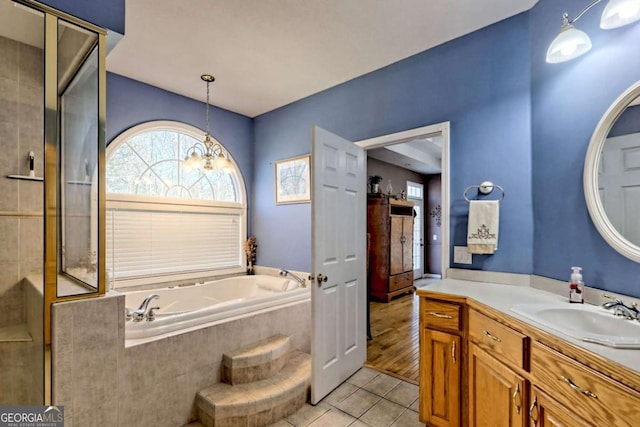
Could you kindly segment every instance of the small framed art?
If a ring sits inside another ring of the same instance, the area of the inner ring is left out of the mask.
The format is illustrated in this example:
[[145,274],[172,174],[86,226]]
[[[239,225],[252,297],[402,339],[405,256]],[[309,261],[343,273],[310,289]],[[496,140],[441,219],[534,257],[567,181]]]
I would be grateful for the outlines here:
[[275,192],[276,204],[283,204],[306,203],[311,202],[311,185],[310,162],[310,155],[307,154],[302,156],[294,157],[281,160],[275,162]]

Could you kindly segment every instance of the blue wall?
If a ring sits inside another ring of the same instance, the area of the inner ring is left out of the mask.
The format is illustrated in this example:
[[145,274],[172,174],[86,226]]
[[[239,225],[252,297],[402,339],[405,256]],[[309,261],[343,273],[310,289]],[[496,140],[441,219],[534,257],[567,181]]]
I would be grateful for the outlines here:
[[529,20],[528,13],[517,16],[266,114],[255,118],[255,172],[253,230],[259,242],[258,264],[310,271],[311,253],[311,216],[309,204],[276,206],[274,202],[273,161],[310,152],[311,126],[316,125],[354,141],[446,121],[451,121],[451,192],[452,206],[451,233],[453,245],[466,245],[468,204],[462,199],[465,187],[488,179],[506,188],[506,197],[501,207],[499,252],[492,256],[475,256],[472,268],[506,272],[531,273],[533,269],[533,226],[531,184],[530,79]]
[[98,26],[112,30],[122,34],[125,32],[125,0],[38,0],[42,3],[59,10],[94,24]]
[[587,212],[582,183],[584,159],[591,136],[598,122],[613,101],[629,86],[640,79],[640,23],[609,31],[599,29],[600,15],[606,2],[602,2],[577,22],[576,26],[590,35],[594,49],[574,61],[558,64],[546,64],[545,59],[546,49],[559,30],[561,15],[565,10],[573,17],[586,5],[582,0],[542,0],[531,10],[532,119],[534,238],[534,272],[539,275],[566,280],[573,264],[583,266],[584,279],[587,285],[640,297],[640,265],[625,258],[610,248],[596,230]]
[[[452,245],[465,245],[468,207],[462,196],[465,187],[489,179],[505,188],[506,196],[501,206],[500,250],[494,256],[474,256],[474,265],[453,267],[536,274],[565,281],[571,265],[583,265],[586,284],[640,297],[640,285],[631,279],[640,275],[640,264],[627,260],[609,247],[598,233],[589,218],[583,196],[582,173],[588,143],[598,121],[618,95],[640,78],[640,23],[610,31],[599,30],[599,16],[604,4],[598,5],[576,24],[591,35],[594,48],[581,58],[562,64],[547,64],[544,59],[548,45],[558,32],[563,11],[575,16],[585,5],[582,0],[542,0],[530,11],[261,116],[253,120],[221,109],[213,109],[213,134],[228,148],[241,169],[253,203],[252,226],[259,243],[258,264],[310,271],[311,245],[311,213],[309,204],[276,206],[274,202],[273,164],[276,160],[310,152],[311,125],[317,125],[354,141],[445,121],[451,121],[451,225]],[[108,77],[108,141],[128,127],[150,120],[179,120],[204,129],[203,104],[111,73]]]
[[[156,120],[171,120],[186,123],[201,129],[206,130],[205,105],[203,101],[198,101],[112,73],[107,73],[107,144],[123,131],[133,126],[146,122]],[[211,133],[229,152],[239,167],[243,176],[247,190],[248,201],[250,202],[253,178],[253,119],[213,106],[210,110]]]

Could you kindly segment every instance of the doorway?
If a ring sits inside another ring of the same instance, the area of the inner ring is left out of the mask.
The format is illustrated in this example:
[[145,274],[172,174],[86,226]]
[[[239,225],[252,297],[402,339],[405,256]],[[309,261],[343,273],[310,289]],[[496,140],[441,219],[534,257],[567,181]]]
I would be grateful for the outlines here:
[[424,244],[424,188],[424,184],[408,181],[406,190],[407,200],[413,203],[414,214],[413,233],[413,275],[414,281],[423,278],[425,261]]
[[[420,167],[426,167],[427,171],[417,172],[422,176],[439,174],[439,187],[441,198],[440,212],[441,232],[439,250],[439,269],[444,279],[449,265],[449,122],[437,124],[373,138],[355,143],[365,149],[368,155],[377,160],[383,155],[392,160],[395,165],[406,168],[416,168],[416,163],[421,163]],[[418,300],[414,293],[405,293],[386,302],[368,301],[370,329],[370,338],[367,348],[367,365],[376,369],[417,384],[419,375],[418,362],[419,358],[418,323]],[[423,180],[422,193],[420,198],[415,187],[410,183],[421,184],[415,180],[407,179],[402,182],[390,181],[382,184],[381,191],[413,202],[414,214],[420,226],[413,228],[414,256],[417,245],[421,254],[413,257],[413,278],[420,280],[425,272],[424,241],[425,221],[427,217],[425,200],[429,197],[426,193],[426,180]],[[415,286],[422,283],[413,281]],[[372,175],[371,171],[367,170],[367,175]],[[381,154],[381,149],[388,153]]]

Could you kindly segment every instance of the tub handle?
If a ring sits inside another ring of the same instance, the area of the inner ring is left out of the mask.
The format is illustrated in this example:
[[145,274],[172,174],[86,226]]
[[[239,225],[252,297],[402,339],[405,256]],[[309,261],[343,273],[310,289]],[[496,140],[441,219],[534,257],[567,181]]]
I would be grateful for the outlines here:
[[146,317],[146,320],[150,322],[154,320],[155,320],[155,314],[154,310],[158,310],[161,308],[159,307],[153,307],[149,309],[149,310]]

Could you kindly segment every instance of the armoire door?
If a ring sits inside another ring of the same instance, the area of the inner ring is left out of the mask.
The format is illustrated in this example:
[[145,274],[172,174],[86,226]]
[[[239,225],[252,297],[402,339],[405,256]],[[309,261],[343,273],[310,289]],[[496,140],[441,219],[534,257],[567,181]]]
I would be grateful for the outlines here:
[[403,218],[403,237],[402,239],[403,245],[402,249],[403,253],[403,272],[413,271],[413,217],[407,216]]
[[391,225],[391,229],[389,239],[390,261],[390,275],[396,275],[405,272],[403,258],[403,236],[403,222],[404,218],[401,216],[396,216],[392,215],[390,219]]

